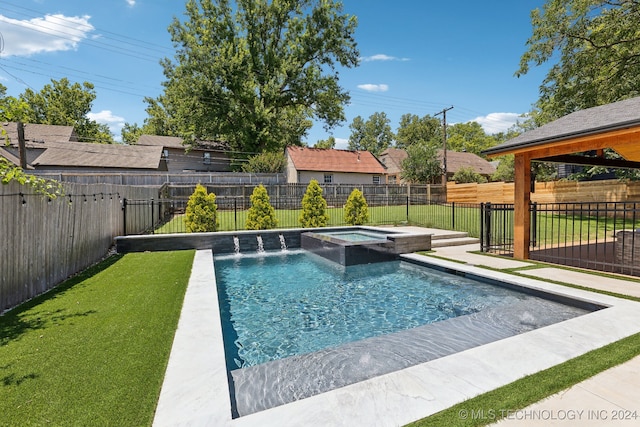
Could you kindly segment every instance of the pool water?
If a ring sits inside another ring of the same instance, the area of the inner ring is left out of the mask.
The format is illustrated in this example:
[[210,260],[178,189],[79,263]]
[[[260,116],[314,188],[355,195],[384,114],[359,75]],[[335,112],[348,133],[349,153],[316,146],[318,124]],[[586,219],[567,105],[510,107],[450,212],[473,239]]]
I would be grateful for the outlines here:
[[400,261],[344,267],[304,251],[290,251],[248,256],[216,256],[214,260],[228,369],[233,370],[302,354],[309,353],[363,339],[396,332],[521,301],[530,296],[501,287]]
[[336,238],[342,240],[352,242],[364,242],[374,240],[386,240],[387,234],[365,231],[342,231],[340,232],[332,232],[314,233],[320,236],[328,236]]

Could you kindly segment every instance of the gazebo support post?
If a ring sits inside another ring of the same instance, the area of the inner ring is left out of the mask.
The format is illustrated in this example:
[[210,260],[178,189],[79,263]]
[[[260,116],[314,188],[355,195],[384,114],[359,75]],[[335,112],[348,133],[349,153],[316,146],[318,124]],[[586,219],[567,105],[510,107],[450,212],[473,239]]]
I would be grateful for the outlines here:
[[515,154],[515,171],[514,180],[515,184],[514,205],[514,258],[524,260],[529,259],[530,233],[530,213],[531,169],[531,160],[530,155],[526,154]]

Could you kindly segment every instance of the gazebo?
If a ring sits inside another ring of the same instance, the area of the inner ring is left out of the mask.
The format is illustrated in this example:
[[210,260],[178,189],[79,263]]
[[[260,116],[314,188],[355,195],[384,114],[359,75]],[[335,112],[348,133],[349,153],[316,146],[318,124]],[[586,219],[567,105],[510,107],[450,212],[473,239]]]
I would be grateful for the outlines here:
[[[529,213],[531,186],[531,161],[538,161],[623,168],[640,168],[640,96],[621,101],[575,112],[540,127],[524,133],[517,137],[483,152],[490,157],[514,154],[515,160],[514,229],[514,259],[529,259],[530,235],[530,217]],[[603,152],[607,147],[620,155],[622,159],[606,159]]]

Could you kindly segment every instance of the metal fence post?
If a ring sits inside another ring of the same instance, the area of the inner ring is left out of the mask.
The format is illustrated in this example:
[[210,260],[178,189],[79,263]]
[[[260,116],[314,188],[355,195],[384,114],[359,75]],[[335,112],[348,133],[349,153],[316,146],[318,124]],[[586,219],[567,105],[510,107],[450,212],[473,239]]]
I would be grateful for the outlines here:
[[484,223],[484,236],[483,240],[484,244],[483,252],[489,252],[491,244],[491,222],[492,212],[491,203],[489,202],[485,204],[484,211],[484,215],[482,219]]
[[127,198],[123,198],[122,204],[123,218],[123,235],[126,236],[127,234]]
[[455,230],[455,202],[451,202],[452,210],[452,230]]
[[479,223],[480,233],[480,248],[481,252],[484,252],[485,245],[484,242],[484,219],[485,203],[481,202],[483,203],[480,203],[480,213],[479,217],[480,225]]
[[536,247],[537,245],[536,239],[537,235],[537,202],[533,202],[531,205],[531,215],[530,240],[530,244],[532,247]]
[[238,230],[237,225],[237,198],[235,198],[233,199],[234,203],[234,228],[236,232]]
[[154,234],[154,213],[154,198],[151,198],[151,233]]
[[409,202],[409,196],[406,196],[406,220],[408,224],[409,222]]

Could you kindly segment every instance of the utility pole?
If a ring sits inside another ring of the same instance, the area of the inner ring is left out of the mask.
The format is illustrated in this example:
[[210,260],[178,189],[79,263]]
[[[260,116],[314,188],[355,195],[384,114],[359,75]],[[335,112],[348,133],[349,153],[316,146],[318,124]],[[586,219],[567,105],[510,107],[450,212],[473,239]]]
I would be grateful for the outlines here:
[[447,180],[447,137],[446,116],[446,112],[454,108],[453,106],[449,107],[450,108],[445,108],[433,116],[443,115],[443,169],[442,184],[444,188],[445,200],[446,202]]
[[24,170],[26,170],[27,166],[26,151],[24,131],[24,126],[22,122],[17,122],[18,144],[19,149],[20,167]]

